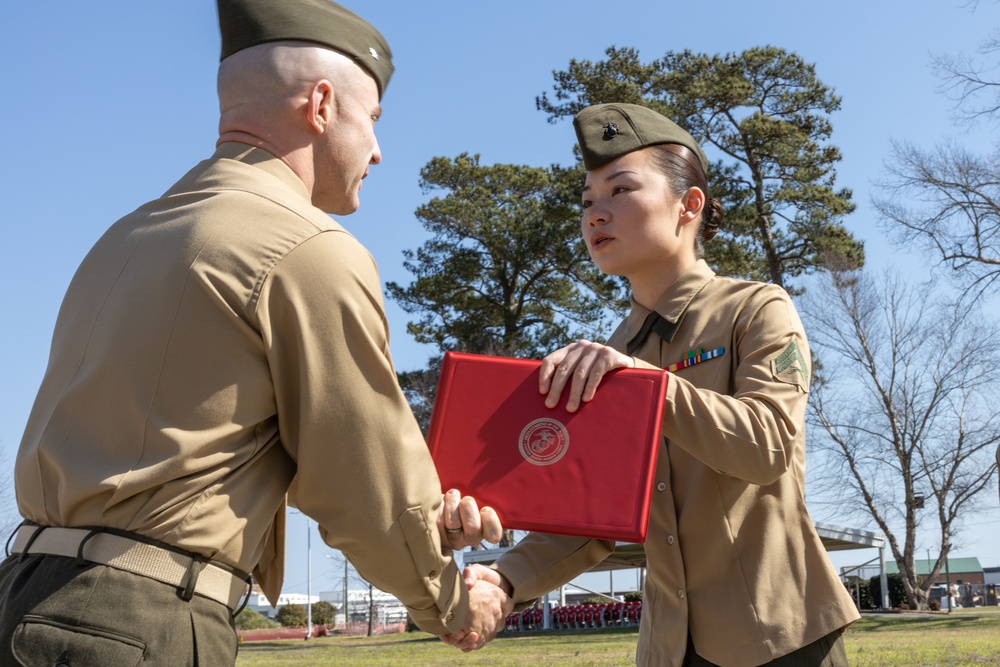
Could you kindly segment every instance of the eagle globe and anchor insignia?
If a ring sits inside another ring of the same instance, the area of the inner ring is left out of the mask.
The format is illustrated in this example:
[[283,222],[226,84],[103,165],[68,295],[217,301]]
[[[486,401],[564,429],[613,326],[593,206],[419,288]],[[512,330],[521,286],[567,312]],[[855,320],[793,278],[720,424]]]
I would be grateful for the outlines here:
[[555,419],[547,418],[541,418],[530,422],[522,430],[519,439],[519,447],[522,457],[530,463],[540,466],[545,466],[553,464],[560,460],[568,450],[570,440],[568,431],[564,425]]

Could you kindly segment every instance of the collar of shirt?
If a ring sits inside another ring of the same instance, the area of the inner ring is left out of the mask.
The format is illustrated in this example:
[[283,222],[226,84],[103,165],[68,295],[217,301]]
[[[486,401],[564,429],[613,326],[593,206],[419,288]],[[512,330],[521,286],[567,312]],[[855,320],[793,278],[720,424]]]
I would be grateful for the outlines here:
[[312,199],[306,186],[292,170],[280,159],[263,149],[238,142],[223,142],[217,149],[212,159],[230,159],[256,167],[276,178],[286,185],[307,201]]
[[[658,300],[654,310],[672,324],[677,324],[691,302],[695,297],[716,275],[703,258],[699,260],[680,276],[665,291]],[[626,322],[626,340],[631,341],[640,331],[646,318],[652,311],[638,303],[630,296],[631,309]]]

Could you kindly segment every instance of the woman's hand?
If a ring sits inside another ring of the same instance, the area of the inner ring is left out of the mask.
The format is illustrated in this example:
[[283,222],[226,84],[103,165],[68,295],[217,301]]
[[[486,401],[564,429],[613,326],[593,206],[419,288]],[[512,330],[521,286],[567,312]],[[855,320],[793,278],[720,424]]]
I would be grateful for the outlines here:
[[589,401],[593,398],[602,378],[610,371],[619,368],[632,368],[635,364],[632,358],[610,347],[584,340],[580,340],[550,354],[543,360],[539,376],[539,392],[547,395],[545,403],[550,409],[557,406],[563,391],[569,382],[569,392],[566,408],[570,413],[577,410],[581,401]]

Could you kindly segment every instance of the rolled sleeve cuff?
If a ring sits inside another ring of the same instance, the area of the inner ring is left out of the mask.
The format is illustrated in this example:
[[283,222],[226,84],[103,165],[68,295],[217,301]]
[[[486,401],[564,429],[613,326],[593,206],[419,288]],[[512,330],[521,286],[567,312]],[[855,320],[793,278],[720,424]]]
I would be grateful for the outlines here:
[[407,509],[400,518],[400,524],[410,549],[414,565],[421,578],[423,589],[434,603],[426,607],[406,605],[411,618],[424,631],[437,635],[446,634],[460,630],[465,622],[468,611],[468,593],[460,572],[452,558],[441,556],[441,548],[433,532],[437,528],[427,521],[421,507]]
[[517,596],[519,584],[523,584],[533,578],[534,574],[525,568],[519,568],[513,565],[509,567],[505,565],[502,569],[495,564],[489,566],[500,574],[507,580],[511,587],[511,597],[515,602],[513,612],[519,612],[534,605],[539,598],[535,597],[528,600],[519,600]]
[[424,631],[436,635],[440,635],[456,632],[462,629],[466,619],[466,614],[463,610],[468,610],[468,593],[464,584],[456,571],[455,583],[453,586],[452,595],[445,603],[443,607],[435,605],[425,609],[418,609],[407,606],[408,611],[413,621]]

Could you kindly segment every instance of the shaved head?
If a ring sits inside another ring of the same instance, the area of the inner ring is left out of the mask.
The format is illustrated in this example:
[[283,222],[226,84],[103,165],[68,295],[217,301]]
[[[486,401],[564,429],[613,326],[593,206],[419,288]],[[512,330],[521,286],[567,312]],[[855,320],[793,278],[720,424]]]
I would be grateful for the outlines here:
[[271,114],[295,105],[295,100],[304,98],[316,82],[325,79],[338,88],[346,72],[358,67],[348,57],[329,49],[302,42],[273,42],[245,49],[227,58],[220,64],[218,76],[218,91],[222,126],[235,121],[240,124],[253,120],[246,115]]
[[219,67],[218,88],[220,107],[219,142],[234,141],[264,149],[285,162],[310,190],[313,203],[324,211],[343,215],[353,212],[359,205],[358,192],[371,164],[378,164],[381,156],[373,126],[381,113],[377,83],[370,73],[342,53],[306,42],[288,41],[261,44],[241,50],[223,60]]

